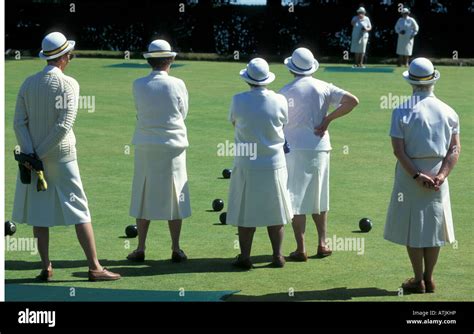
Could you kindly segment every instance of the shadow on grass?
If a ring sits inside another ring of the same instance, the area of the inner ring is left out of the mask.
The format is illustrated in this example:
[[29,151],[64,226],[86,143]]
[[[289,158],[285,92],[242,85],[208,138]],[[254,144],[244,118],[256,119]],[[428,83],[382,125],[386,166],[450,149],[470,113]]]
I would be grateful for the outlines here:
[[[120,274],[124,277],[157,276],[164,275],[186,273],[213,273],[236,272],[242,272],[243,270],[233,267],[232,264],[233,258],[199,258],[191,259],[181,263],[173,263],[169,260],[149,260],[139,263],[126,260],[110,260],[104,259],[100,260],[101,264],[111,270]],[[80,268],[84,269],[79,272],[74,272],[72,275],[79,278],[87,278],[87,262],[84,260],[52,260],[54,270]],[[40,262],[16,261],[10,260],[5,262],[5,270],[13,270],[17,271],[26,270],[41,270]],[[267,268],[272,259],[272,256],[253,256],[252,260],[256,269],[263,268]],[[5,283],[31,283],[35,280],[23,279],[8,279]]]
[[353,288],[342,287],[338,288],[334,288],[325,290],[301,291],[296,291],[293,297],[291,297],[286,293],[275,293],[257,296],[243,295],[233,295],[228,297],[226,301],[242,302],[265,301],[305,301],[330,300],[337,301],[352,300],[353,298],[368,297],[377,297],[396,296],[399,294],[395,291],[390,291],[373,287],[361,288]]
[[[125,63],[120,63],[108,65],[104,65],[104,67],[121,68],[149,68],[151,69],[149,64],[147,63],[143,63],[127,62],[123,62]],[[171,68],[181,67],[185,65],[183,64],[179,64],[173,63],[171,66]]]
[[56,283],[71,283],[84,282],[88,281],[87,273],[81,278],[85,278],[83,279],[63,280],[53,280],[49,282],[40,281],[34,278],[30,278],[12,279],[5,279],[5,284],[46,284],[48,285]]

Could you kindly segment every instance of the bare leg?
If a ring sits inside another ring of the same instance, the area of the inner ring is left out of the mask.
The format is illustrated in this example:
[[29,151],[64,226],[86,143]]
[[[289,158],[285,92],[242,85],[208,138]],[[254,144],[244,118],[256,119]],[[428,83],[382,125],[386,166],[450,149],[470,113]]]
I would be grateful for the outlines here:
[[324,247],[326,246],[326,241],[327,235],[326,237],[327,231],[327,212],[322,212],[319,214],[313,214],[312,217],[316,225],[318,233],[318,245]]
[[89,268],[91,270],[97,271],[101,271],[102,267],[98,261],[93,230],[91,223],[86,223],[82,224],[75,224],[76,234],[78,239],[81,246],[82,247],[87,259]]
[[407,249],[408,253],[413,269],[416,281],[420,281],[423,280],[423,263],[424,249],[422,248],[414,248],[407,246]]
[[362,67],[363,65],[365,53],[361,53],[360,56],[359,62],[359,66]]
[[139,251],[144,252],[146,248],[146,242],[148,230],[149,228],[150,220],[142,219],[136,219],[137,228],[138,232],[138,242],[137,251]]
[[42,264],[42,269],[49,269],[51,264],[50,262],[49,255],[49,228],[47,227],[33,227],[33,232],[34,236],[37,240],[38,245],[38,249]]
[[360,53],[355,53],[355,66],[359,66],[360,60]]
[[172,243],[172,251],[177,252],[180,250],[180,246],[179,242],[181,229],[182,224],[182,220],[180,219],[176,219],[178,220],[169,220],[168,222]]
[[268,226],[267,229],[269,237],[271,241],[273,252],[273,256],[282,256],[282,246],[284,234],[284,226],[282,225],[279,225],[275,226]]
[[305,234],[306,220],[306,216],[304,215],[294,215],[292,223],[295,238],[297,245],[297,247],[296,252],[300,253],[304,253],[306,252],[305,245]]
[[251,248],[253,240],[253,238],[256,228],[244,227],[238,227],[239,241],[242,259],[246,259],[250,258]]
[[425,269],[424,276],[425,280],[430,281],[432,281],[433,277],[433,273],[435,265],[436,265],[440,250],[440,247],[428,247],[430,248],[425,248],[423,249],[423,253]]
[[398,67],[402,67],[400,66],[404,65],[404,56],[400,55],[398,57]]

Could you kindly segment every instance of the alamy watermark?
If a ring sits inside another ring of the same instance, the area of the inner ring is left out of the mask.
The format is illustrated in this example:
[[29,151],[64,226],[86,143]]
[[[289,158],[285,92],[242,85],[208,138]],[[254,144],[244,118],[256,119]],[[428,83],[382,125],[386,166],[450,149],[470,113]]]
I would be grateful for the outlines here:
[[5,238],[5,252],[28,252],[32,255],[37,255],[38,253],[38,243],[36,238],[20,238],[8,236],[6,237]]
[[390,93],[387,94],[380,96],[380,109],[386,110],[384,109],[392,110],[398,108],[408,109],[412,109],[421,100],[421,96],[403,95],[397,95]]
[[217,156],[222,157],[226,156],[229,157],[249,157],[250,160],[257,160],[257,143],[235,143],[227,140],[223,143],[217,143]]
[[341,251],[356,252],[357,255],[363,255],[365,252],[365,238],[351,237],[338,237],[334,234],[332,238],[326,238],[326,243],[328,247],[334,251]]
[[92,113],[95,112],[95,95],[86,95],[82,96],[82,95],[77,98],[70,98],[65,94],[56,96],[55,101],[56,101],[55,106],[56,109],[63,109],[72,108],[80,110],[87,110],[88,113]]

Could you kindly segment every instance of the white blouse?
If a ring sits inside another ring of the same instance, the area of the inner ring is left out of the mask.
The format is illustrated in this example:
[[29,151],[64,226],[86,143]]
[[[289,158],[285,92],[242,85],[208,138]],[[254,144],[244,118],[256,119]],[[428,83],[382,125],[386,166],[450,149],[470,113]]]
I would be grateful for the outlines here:
[[371,22],[368,16],[364,16],[364,17],[361,21],[357,15],[352,18],[351,22],[354,23],[353,29],[352,32],[352,37],[354,38],[358,38],[362,37],[363,34],[365,37],[369,35],[369,31],[363,31],[362,28],[369,29],[371,29]]
[[285,139],[284,138],[283,127],[288,121],[288,109],[287,102],[284,96],[262,87],[255,87],[248,91],[235,95],[232,100],[229,115],[229,120],[235,124],[235,145],[248,144],[256,146],[256,156],[235,156],[233,165],[253,169],[278,169],[286,166],[286,162],[283,147]]
[[187,130],[184,121],[188,112],[188,93],[184,82],[180,79],[170,76],[164,71],[153,71],[148,76],[135,80],[133,87],[133,92],[137,114],[137,121],[132,143],[135,145],[146,144],[153,144],[166,145],[175,148],[185,148],[189,146],[187,135]]
[[404,139],[405,149],[408,156],[412,158],[433,158],[435,157],[444,158],[448,151],[452,135],[460,133],[459,118],[455,111],[445,103],[435,97],[434,93],[415,93],[411,98],[406,101],[398,108],[393,111],[391,124],[390,135],[392,137]]
[[395,26],[395,30],[397,34],[399,34],[403,31],[405,31],[405,35],[409,37],[413,37],[418,33],[419,27],[416,21],[416,20],[411,17],[407,17],[406,19],[402,17],[403,18],[399,18]]
[[289,121],[284,130],[285,135],[291,149],[326,151],[331,150],[330,137],[328,132],[322,137],[314,133],[316,127],[320,125],[327,114],[331,106],[335,107],[339,105],[342,98],[347,92],[329,83],[314,78],[309,75],[304,77],[298,77],[293,81],[283,87],[280,91],[286,98],[288,102],[288,107]]

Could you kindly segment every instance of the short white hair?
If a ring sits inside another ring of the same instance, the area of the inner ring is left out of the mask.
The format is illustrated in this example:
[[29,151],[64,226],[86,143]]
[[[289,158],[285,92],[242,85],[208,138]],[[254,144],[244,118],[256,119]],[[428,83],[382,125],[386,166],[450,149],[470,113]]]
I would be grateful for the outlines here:
[[434,90],[434,84],[427,85],[423,85],[411,84],[412,88],[413,88],[413,92],[433,92]]

